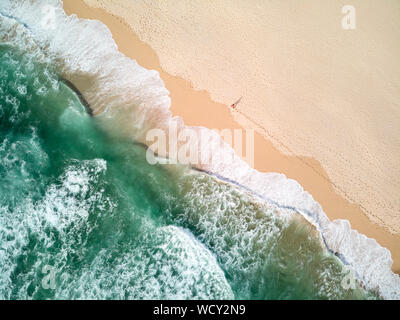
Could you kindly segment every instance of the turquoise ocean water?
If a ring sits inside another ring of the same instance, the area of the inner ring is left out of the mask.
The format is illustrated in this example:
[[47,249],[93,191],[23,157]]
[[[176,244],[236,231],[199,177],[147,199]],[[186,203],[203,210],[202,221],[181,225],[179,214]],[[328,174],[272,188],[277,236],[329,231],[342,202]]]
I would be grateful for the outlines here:
[[280,210],[259,200],[237,187],[182,166],[149,165],[146,160],[145,149],[131,141],[108,133],[96,118],[89,116],[75,93],[65,85],[52,65],[37,61],[35,57],[3,43],[0,47],[0,299],[186,299],[195,298],[218,299],[320,299],[377,298],[358,286],[352,289],[343,285],[343,263],[326,249],[312,226],[296,213]]

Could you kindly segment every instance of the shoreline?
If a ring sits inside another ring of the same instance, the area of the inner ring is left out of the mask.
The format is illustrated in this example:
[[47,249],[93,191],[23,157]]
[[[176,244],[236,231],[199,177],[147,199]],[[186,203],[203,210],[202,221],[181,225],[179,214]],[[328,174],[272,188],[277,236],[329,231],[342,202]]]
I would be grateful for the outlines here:
[[[221,129],[225,128],[236,129],[242,128],[234,119],[228,107],[212,101],[209,94],[205,91],[196,91],[189,82],[181,78],[172,76],[165,72],[161,67],[156,52],[148,45],[140,40],[124,20],[101,9],[89,7],[80,0],[64,1],[64,9],[68,15],[75,13],[81,18],[95,19],[103,22],[109,28],[120,51],[130,58],[135,59],[142,67],[158,71],[170,93],[172,102],[171,107],[172,114],[180,116],[184,121],[186,125],[207,127],[213,129]],[[282,154],[267,140],[255,131],[255,169],[262,172],[277,172],[285,174],[289,178],[298,181],[306,191],[310,193],[316,201],[320,203],[330,220],[345,219],[350,221],[352,228],[369,237],[376,239],[379,244],[391,251],[393,261],[392,270],[396,273],[400,273],[400,235],[391,234],[386,228],[370,221],[359,206],[351,203],[336,193],[326,173],[318,162],[312,158],[288,156]],[[214,115],[211,119],[210,114]]]

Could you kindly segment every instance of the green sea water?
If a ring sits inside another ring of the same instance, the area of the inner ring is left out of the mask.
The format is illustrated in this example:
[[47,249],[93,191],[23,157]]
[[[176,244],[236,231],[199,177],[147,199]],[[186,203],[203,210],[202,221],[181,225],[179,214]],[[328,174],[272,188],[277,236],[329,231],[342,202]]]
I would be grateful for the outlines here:
[[146,150],[129,139],[118,138],[108,133],[97,119],[89,116],[75,93],[62,82],[52,66],[37,62],[34,56],[19,52],[8,46],[0,46],[0,299],[303,299],[362,299],[376,297],[357,286],[351,289],[343,285],[343,265],[338,258],[326,250],[311,226],[298,217],[298,213],[289,213],[262,202],[236,187],[185,167],[150,165],[146,160]]

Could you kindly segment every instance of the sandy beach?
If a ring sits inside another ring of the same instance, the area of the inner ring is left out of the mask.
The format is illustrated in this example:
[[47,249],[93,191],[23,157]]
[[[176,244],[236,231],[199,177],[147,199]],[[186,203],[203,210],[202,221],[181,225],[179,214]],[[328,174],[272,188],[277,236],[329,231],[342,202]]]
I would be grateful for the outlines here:
[[[185,2],[161,5],[155,9],[145,1],[130,5],[127,1],[98,1],[64,0],[64,8],[68,14],[77,14],[80,18],[97,19],[106,24],[111,31],[120,51],[146,68],[158,71],[170,93],[172,114],[181,116],[187,125],[208,127],[212,129],[237,128],[255,128],[255,168],[262,172],[279,172],[299,182],[321,205],[331,220],[346,219],[350,221],[352,228],[372,238],[391,251],[394,262],[392,271],[400,273],[400,207],[398,193],[400,189],[398,160],[400,155],[399,132],[399,98],[400,70],[395,58],[400,52],[400,42],[391,39],[396,36],[390,33],[399,23],[399,10],[390,13],[390,8],[397,5],[393,0],[378,9],[374,23],[381,26],[372,32],[361,20],[357,34],[349,34],[340,29],[341,1],[318,6],[324,14],[314,16],[314,23],[302,24],[299,33],[294,33],[294,28],[284,28],[285,21],[269,20],[269,26],[276,26],[280,32],[270,34],[268,49],[275,48],[266,59],[254,47],[253,70],[247,64],[239,65],[251,48],[252,41],[244,41],[243,47],[238,39],[230,37],[231,45],[237,49],[230,60],[218,55],[221,50],[227,51],[223,44],[212,48],[210,43],[218,43],[218,35],[228,31],[217,18],[223,14],[216,7],[209,15],[194,3],[192,7]],[[308,7],[291,9],[275,6],[268,18],[282,18],[278,10],[289,10],[291,18],[287,25],[296,25],[297,17],[310,14],[313,1],[307,1]],[[205,24],[207,19],[219,27],[212,38],[199,42],[189,37],[191,30],[198,28],[206,35],[211,35]],[[243,17],[234,16],[239,9],[236,5],[223,15],[236,19],[232,30],[241,29],[247,22],[246,15],[254,14],[243,4]],[[345,46],[356,40],[363,43],[358,53],[352,46],[333,55],[332,59],[327,53],[339,45]],[[267,30],[262,20],[252,20],[251,33],[262,35],[260,28]],[[241,95],[245,95],[238,111],[233,112],[227,107]],[[177,25],[186,19],[194,21],[184,33]],[[312,36],[300,42],[300,32],[310,32]],[[299,39],[293,44],[283,44],[284,37]],[[359,4],[359,14],[366,13],[366,5]],[[390,23],[380,25],[381,13]],[[337,30],[330,25],[334,19],[339,19]],[[314,25],[319,23],[324,26],[325,34]],[[379,39],[382,33],[387,34],[387,42]],[[188,12],[188,16],[182,18],[176,12]],[[264,87],[265,97],[260,97],[261,83]],[[358,54],[359,60],[345,60]],[[338,14],[328,19],[330,10]],[[373,46],[379,41],[380,52]],[[283,46],[288,52],[278,52]],[[232,63],[238,63],[238,68],[232,68]],[[359,109],[353,109],[355,103],[359,103]],[[264,108],[260,101],[271,107]],[[174,40],[177,47],[170,48]],[[249,75],[241,78],[237,73]],[[368,33],[372,40],[365,39]]]

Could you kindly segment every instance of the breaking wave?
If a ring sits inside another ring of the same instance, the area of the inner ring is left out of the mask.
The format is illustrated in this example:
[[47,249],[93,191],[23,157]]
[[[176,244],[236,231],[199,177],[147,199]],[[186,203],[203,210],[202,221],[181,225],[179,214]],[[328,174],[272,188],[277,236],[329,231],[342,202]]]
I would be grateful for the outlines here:
[[[228,148],[220,149],[221,142],[215,132],[198,126],[199,136],[214,142],[211,154],[213,161],[198,168],[215,175],[218,180],[182,169],[178,193],[182,197],[171,210],[165,212],[166,219],[179,223],[180,227],[167,225],[149,228],[139,243],[152,243],[152,250],[131,241],[126,242],[128,256],[116,255],[102,249],[76,276],[67,272],[55,298],[204,298],[261,297],[278,298],[297,297],[289,288],[301,282],[310,297],[343,298],[348,296],[338,289],[340,281],[337,259],[332,252],[354,271],[364,287],[387,299],[400,299],[400,277],[391,271],[392,260],[390,252],[375,241],[353,230],[347,220],[330,221],[318,203],[297,182],[277,173],[261,173],[251,168]],[[148,130],[158,128],[167,132],[172,125],[183,131],[185,125],[179,117],[171,117],[169,94],[157,72],[146,70],[119,52],[108,28],[99,21],[79,19],[75,16],[66,16],[61,1],[1,0],[0,35],[1,43],[10,45],[35,56],[36,60],[49,65],[54,72],[73,84],[88,102],[99,126],[114,136],[131,138],[143,144]],[[46,188],[41,202],[33,204],[24,203],[24,210],[14,209],[12,213],[3,208],[1,228],[5,228],[13,250],[6,248],[0,251],[2,274],[0,287],[10,287],[13,267],[6,264],[15,264],[29,240],[28,230],[34,230],[42,237],[38,240],[45,248],[52,240],[45,226],[57,231],[65,246],[78,250],[79,243],[89,241],[65,231],[73,228],[80,230],[87,227],[92,206],[103,205],[98,211],[110,210],[114,205],[111,199],[103,199],[103,193],[90,189],[91,181],[106,171],[106,163],[100,159],[71,166],[63,173],[57,185]],[[12,167],[13,158],[28,148],[36,148],[33,152],[34,165],[45,168],[49,157],[41,148],[33,128],[28,142],[21,140],[11,148],[7,139],[0,140],[0,149],[2,157]],[[292,268],[298,263],[298,254],[307,260],[311,253],[314,268],[293,278],[277,279],[275,275],[299,272]],[[23,298],[30,289],[21,284],[39,276],[32,271],[18,278],[21,285],[17,291],[3,294],[4,298],[12,297]],[[50,5],[55,8],[55,28],[42,23],[44,7]],[[60,250],[55,260],[61,268],[66,261],[65,250]],[[195,292],[191,289],[200,279],[209,279]],[[177,279],[188,275],[188,280],[180,287],[176,287]],[[59,84],[54,78],[48,77],[49,85],[56,89]],[[227,166],[225,152],[231,153],[234,161]],[[259,277],[260,281],[248,281],[242,288],[243,280],[250,277]],[[120,275],[117,285],[108,275],[115,273]],[[161,268],[158,261],[168,255],[167,263]],[[123,297],[114,288],[125,287]],[[227,184],[227,177],[241,188]],[[22,86],[16,90],[23,94],[26,89]],[[71,216],[67,213],[72,210],[79,213]],[[271,297],[267,292],[281,292]],[[313,232],[317,241],[308,238]],[[65,123],[71,122],[67,113]],[[307,283],[306,278],[313,279],[313,283]],[[17,196],[5,193],[3,197]],[[42,260],[51,259],[43,254]],[[86,200],[76,198],[77,193]],[[306,245],[301,249],[296,247],[300,244]],[[35,182],[38,177],[28,178]],[[136,261],[147,261],[143,265]]]

